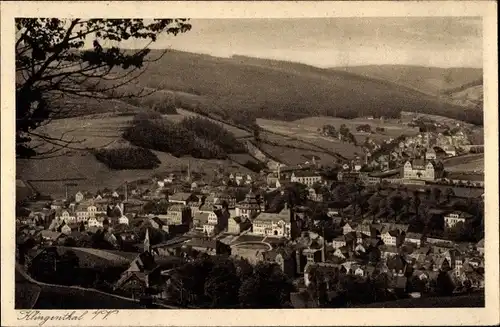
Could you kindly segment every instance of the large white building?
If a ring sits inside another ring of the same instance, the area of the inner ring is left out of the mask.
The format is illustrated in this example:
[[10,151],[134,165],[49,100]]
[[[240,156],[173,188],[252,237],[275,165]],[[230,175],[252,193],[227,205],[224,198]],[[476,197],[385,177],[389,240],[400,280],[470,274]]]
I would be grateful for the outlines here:
[[459,211],[455,211],[455,212],[450,213],[444,217],[445,225],[446,228],[451,228],[455,226],[456,224],[460,223],[464,223],[473,217],[469,214],[464,212]]
[[430,161],[426,162],[420,158],[415,160],[406,162],[403,168],[403,179],[412,179],[427,180],[431,181],[435,180],[435,169],[434,164]]
[[310,187],[314,185],[316,183],[318,183],[322,181],[322,176],[317,173],[313,172],[302,171],[298,171],[292,173],[290,181],[293,183],[293,182],[300,183],[304,184]]
[[253,220],[252,233],[258,235],[267,236],[290,237],[291,233],[291,226],[290,211],[286,206],[278,213],[261,213]]

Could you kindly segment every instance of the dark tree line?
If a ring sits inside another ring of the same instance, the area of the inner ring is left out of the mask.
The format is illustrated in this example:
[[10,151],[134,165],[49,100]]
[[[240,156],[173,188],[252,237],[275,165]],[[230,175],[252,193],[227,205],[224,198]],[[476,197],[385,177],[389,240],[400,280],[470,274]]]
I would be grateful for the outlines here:
[[221,125],[214,123],[207,119],[198,117],[194,118],[187,118],[179,123],[175,123],[162,118],[152,119],[141,117],[134,120],[130,126],[124,132],[123,137],[134,145],[145,148],[159,151],[172,153],[175,156],[191,155],[196,158],[209,159],[225,159],[229,153],[242,153],[246,151],[243,145],[235,138],[233,134],[224,129]]
[[161,163],[161,162],[155,154],[148,149],[131,147],[124,147],[122,148],[113,148],[109,149],[105,148],[101,149],[95,149],[94,154],[97,160],[106,164],[109,168],[117,170],[132,169],[153,169],[158,167]]
[[171,276],[166,290],[178,305],[207,308],[237,308],[241,307],[258,308],[281,308],[290,306],[290,294],[294,289],[292,284],[275,263],[260,262],[254,268],[245,260],[234,260],[220,256],[210,257],[206,255],[201,255],[197,258],[176,269]]

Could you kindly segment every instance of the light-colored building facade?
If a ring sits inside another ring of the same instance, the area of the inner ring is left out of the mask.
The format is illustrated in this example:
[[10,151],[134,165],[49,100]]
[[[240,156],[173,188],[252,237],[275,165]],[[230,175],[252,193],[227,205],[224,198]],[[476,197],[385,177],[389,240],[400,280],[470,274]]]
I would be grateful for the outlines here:
[[252,233],[257,235],[268,236],[286,237],[290,237],[291,233],[291,229],[290,210],[286,207],[278,213],[261,213],[253,220]]
[[403,179],[416,179],[432,181],[435,180],[435,168],[432,162],[427,162],[426,164],[424,160],[413,160],[412,162],[408,161],[404,164],[403,171]]
[[320,183],[322,180],[322,176],[316,173],[312,172],[302,172],[298,171],[300,172],[294,172],[292,173],[290,181],[292,182],[304,184],[310,187],[314,185],[316,183]]
[[456,224],[461,223],[465,223],[467,220],[472,218],[472,216],[464,212],[456,211],[451,213],[450,213],[444,217],[445,225],[446,228],[453,228]]

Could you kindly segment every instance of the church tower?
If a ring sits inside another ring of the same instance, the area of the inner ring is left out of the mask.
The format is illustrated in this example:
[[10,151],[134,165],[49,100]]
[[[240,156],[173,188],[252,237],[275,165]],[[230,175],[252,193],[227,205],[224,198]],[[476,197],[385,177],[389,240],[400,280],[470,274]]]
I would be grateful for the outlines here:
[[150,252],[150,246],[149,233],[149,229],[146,229],[146,232],[144,242],[144,252]]

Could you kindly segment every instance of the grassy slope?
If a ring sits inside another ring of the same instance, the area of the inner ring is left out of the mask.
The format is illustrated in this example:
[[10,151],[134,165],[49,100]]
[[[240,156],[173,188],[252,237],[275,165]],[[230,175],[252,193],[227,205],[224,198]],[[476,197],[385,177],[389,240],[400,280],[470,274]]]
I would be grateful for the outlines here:
[[377,111],[385,115],[398,114],[401,110],[452,113],[461,112],[462,108],[443,103],[435,98],[396,84],[339,71],[332,71],[294,63],[274,62],[266,60],[234,58],[217,58],[209,56],[175,51],[169,51],[162,59],[150,66],[151,72],[142,76],[139,84],[149,87],[187,92],[200,95],[214,107],[233,112],[250,111],[256,113],[259,117],[292,120],[312,116],[324,115],[348,117],[371,114]]
[[365,76],[382,79],[416,89],[422,92],[432,94],[437,94],[448,89],[452,89],[482,79],[482,69],[474,68],[446,68],[399,65],[370,65],[366,66],[340,67],[331,69],[349,72]]
[[444,164],[446,171],[454,173],[479,173],[484,172],[484,156],[483,152],[478,154],[472,154],[451,158],[444,160]]
[[[361,147],[322,136],[318,131],[318,128],[322,128],[325,124],[333,125],[338,130],[342,124],[345,124],[355,136],[358,144],[362,144],[367,137],[377,142],[381,142],[402,135],[414,135],[418,133],[418,130],[389,121],[382,122],[377,119],[370,120],[358,118],[356,119],[346,119],[330,117],[310,117],[290,122],[262,119],[258,119],[257,122],[261,128],[270,132],[295,138],[333,152],[339,153],[345,157],[352,158],[357,154],[362,154],[363,151]],[[356,131],[356,127],[363,124],[370,124],[374,132],[376,127],[383,127],[386,131],[369,134]]]
[[[250,172],[249,170],[227,160],[201,160],[188,157],[177,158],[167,153],[153,151],[161,161],[161,166],[153,170],[111,170],[102,163],[96,160],[94,155],[85,150],[78,151],[74,150],[58,157],[39,160],[17,160],[16,174],[18,178],[32,181],[31,184],[40,192],[47,195],[60,196],[64,195],[66,182],[60,179],[77,179],[75,188],[91,191],[106,187],[115,188],[127,181],[151,177],[152,174],[185,169],[190,161],[192,171],[204,172],[209,175],[220,165],[231,171]],[[123,116],[112,113],[102,113],[93,115],[68,118],[53,121],[43,129],[51,135],[57,136],[68,131],[67,137],[86,141],[74,146],[82,149],[108,146],[112,147],[124,141],[121,137],[123,129],[134,116]],[[110,100],[101,100],[102,111],[90,107],[91,112],[103,112]],[[36,181],[39,180],[56,180],[60,181]],[[189,113],[185,111],[180,112],[184,115]]]

